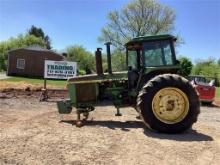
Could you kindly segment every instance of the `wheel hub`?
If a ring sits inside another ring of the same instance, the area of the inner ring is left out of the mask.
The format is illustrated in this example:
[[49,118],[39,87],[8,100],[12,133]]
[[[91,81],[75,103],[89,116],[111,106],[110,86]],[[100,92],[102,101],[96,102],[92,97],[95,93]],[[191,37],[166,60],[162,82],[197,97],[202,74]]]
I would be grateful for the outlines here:
[[168,111],[172,111],[173,110],[175,105],[173,104],[175,104],[175,100],[168,100],[167,103],[166,110]]
[[185,93],[181,90],[177,88],[173,88],[169,87],[168,88],[164,88],[158,91],[154,97],[152,101],[152,108],[153,112],[156,117],[156,118],[165,123],[170,124],[174,124],[179,122],[183,120],[188,113],[189,109],[189,101]]

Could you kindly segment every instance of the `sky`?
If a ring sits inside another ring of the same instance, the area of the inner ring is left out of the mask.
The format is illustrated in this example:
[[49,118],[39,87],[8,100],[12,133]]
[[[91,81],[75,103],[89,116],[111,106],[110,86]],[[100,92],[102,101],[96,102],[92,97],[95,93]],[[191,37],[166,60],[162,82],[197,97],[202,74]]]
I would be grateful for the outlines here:
[[[128,0],[0,0],[0,41],[5,41],[11,37],[15,37],[19,34],[24,33],[33,25],[41,27],[44,31],[52,40],[52,47],[57,50],[62,51],[68,46],[76,44],[82,45],[91,52],[95,52],[97,47],[101,47],[105,48],[105,46],[97,41],[97,37],[101,34],[101,30],[107,23],[107,14],[113,10],[119,10],[130,1]],[[175,27],[174,33],[180,35],[184,42],[185,43],[177,47],[177,54],[186,56],[190,58],[195,62],[199,59],[216,58],[220,58],[220,0],[159,0],[159,2],[173,8],[176,14]]]

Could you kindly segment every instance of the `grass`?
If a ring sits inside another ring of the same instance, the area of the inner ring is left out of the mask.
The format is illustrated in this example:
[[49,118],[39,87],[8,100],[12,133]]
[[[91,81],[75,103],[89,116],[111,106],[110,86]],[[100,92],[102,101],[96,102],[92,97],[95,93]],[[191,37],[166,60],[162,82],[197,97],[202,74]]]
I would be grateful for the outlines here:
[[[44,82],[44,80],[42,79],[29,78],[19,77],[11,77],[6,79],[0,80],[0,82],[25,82],[31,84],[36,85],[38,84],[43,86]],[[65,87],[66,85],[66,80],[47,80],[47,85],[49,85],[59,87]],[[216,87],[216,97],[219,98],[220,98],[220,87]]]
[[216,87],[216,97],[219,98],[220,98],[220,87]]
[[[9,77],[9,78],[1,80],[0,81],[1,82],[24,82],[35,85],[39,84],[42,85],[44,84],[44,79],[27,78],[24,77]],[[50,85],[60,87],[65,87],[66,85],[66,80],[47,80],[47,84]]]

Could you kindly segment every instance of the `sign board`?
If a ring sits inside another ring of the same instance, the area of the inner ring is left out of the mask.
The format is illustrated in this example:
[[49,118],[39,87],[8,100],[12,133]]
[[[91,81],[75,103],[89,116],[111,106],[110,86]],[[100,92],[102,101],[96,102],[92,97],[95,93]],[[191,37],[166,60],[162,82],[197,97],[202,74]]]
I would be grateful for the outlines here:
[[59,79],[66,79],[77,76],[76,75],[77,67],[77,63],[75,62],[59,61],[55,61],[45,60],[44,71],[44,78]]

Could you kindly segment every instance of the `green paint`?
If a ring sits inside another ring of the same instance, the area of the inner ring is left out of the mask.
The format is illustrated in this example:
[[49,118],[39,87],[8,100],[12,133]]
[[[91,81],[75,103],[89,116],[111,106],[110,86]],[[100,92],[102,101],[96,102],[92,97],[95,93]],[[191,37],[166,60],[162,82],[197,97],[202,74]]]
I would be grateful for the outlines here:
[[144,42],[156,40],[162,40],[171,39],[176,40],[176,38],[174,36],[167,34],[163,35],[159,35],[149,36],[142,36],[134,38],[127,43],[125,44],[127,45],[134,42]]
[[70,114],[72,110],[71,100],[70,102],[70,100],[67,100],[63,101],[59,101],[57,102],[58,112],[61,114]]
[[74,84],[68,84],[67,86],[69,93],[69,94],[71,101],[72,104],[75,105],[77,104],[76,95],[76,85]]
[[149,73],[153,71],[157,71],[164,70],[162,71],[167,70],[176,70],[180,69],[180,66],[178,65],[172,65],[170,66],[164,66],[150,67],[146,67],[144,73]]
[[78,76],[73,78],[71,78],[68,80],[68,84],[73,83],[75,84],[80,83],[99,83],[109,81],[120,81],[127,80],[127,71],[123,71],[125,72],[116,72],[112,74],[107,74],[107,73],[101,76],[95,74],[95,75]]

